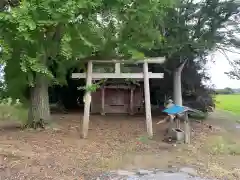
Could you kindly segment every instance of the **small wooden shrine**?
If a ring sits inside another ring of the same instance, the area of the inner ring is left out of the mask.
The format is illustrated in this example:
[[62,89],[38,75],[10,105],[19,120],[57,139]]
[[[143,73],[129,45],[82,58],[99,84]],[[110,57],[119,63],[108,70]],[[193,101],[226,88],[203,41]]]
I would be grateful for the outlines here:
[[108,81],[108,82],[101,86],[102,87],[95,92],[92,93],[91,113],[99,113],[103,115],[108,114],[115,114],[113,113],[122,114],[128,114],[133,115],[137,113],[143,113],[144,111],[144,94],[143,85],[142,83],[137,85],[135,84],[127,84],[123,82],[125,81]]
[[[144,101],[144,109],[146,117],[146,125],[148,134],[151,138],[153,136],[152,121],[151,109],[150,94],[149,79],[154,78],[158,79],[163,78],[164,74],[162,73],[155,73],[149,72],[148,63],[157,64],[161,64],[165,62],[165,57],[159,57],[157,58],[152,58],[135,61],[133,60],[92,60],[88,61],[87,69],[87,73],[73,73],[71,78],[77,79],[82,78],[86,78],[86,86],[92,86],[92,80],[107,79],[109,78],[114,79],[142,79],[144,83],[143,87]],[[87,137],[89,126],[89,118],[92,106],[92,112],[96,111],[104,114],[108,112],[126,112],[134,114],[142,102],[142,98],[137,98],[141,96],[141,87],[135,88],[132,86],[126,87],[119,84],[118,86],[109,85],[102,88],[95,93],[92,93],[87,91],[85,95],[84,113],[83,122],[82,137],[85,138]],[[141,68],[141,72],[134,72],[134,68],[127,72],[121,71],[121,65],[125,65],[127,64],[139,64]],[[106,71],[108,64],[114,64],[114,71]],[[93,63],[98,64],[105,64],[101,67],[96,68],[94,73]],[[101,71],[103,68],[104,72]],[[117,91],[118,93],[114,95]]]

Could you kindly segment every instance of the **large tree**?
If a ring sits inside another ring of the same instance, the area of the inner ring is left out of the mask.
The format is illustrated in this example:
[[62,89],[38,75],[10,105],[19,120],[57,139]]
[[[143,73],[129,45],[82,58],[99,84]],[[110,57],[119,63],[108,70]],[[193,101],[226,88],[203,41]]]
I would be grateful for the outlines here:
[[[131,57],[135,52],[135,46],[142,46],[145,44],[152,45],[155,39],[162,35],[154,28],[155,22],[161,19],[154,19],[155,16],[163,14],[165,7],[170,5],[170,1],[155,0],[151,1],[147,0],[142,0],[134,2],[128,0],[104,1],[96,0],[91,1],[85,0],[23,0],[13,4],[9,1],[3,1],[6,3],[1,4],[0,23],[0,42],[2,49],[2,63],[5,64],[5,78],[8,90],[17,96],[21,94],[27,85],[30,89],[30,99],[29,120],[28,125],[33,127],[35,122],[46,121],[50,119],[48,95],[48,87],[54,81],[59,80],[59,77],[63,77],[67,69],[66,66],[73,64],[78,60],[84,59],[92,57],[107,58],[116,57],[120,58],[126,56]],[[51,71],[51,67],[53,63],[57,64],[57,70]],[[20,93],[16,95],[16,90]]]
[[[239,59],[235,59],[233,60],[229,60],[230,66],[231,66],[231,70],[229,72],[225,72],[225,75],[226,73],[229,77],[229,78],[237,80],[240,80],[240,61]],[[235,53],[239,55],[237,56],[240,56],[240,52],[238,53],[239,52]]]
[[[165,34],[161,47],[157,46],[146,53],[147,55],[158,56],[165,55],[168,60],[165,65],[164,69],[168,69],[173,79],[173,95],[175,103],[182,104],[181,91],[181,85],[184,84],[194,89],[194,85],[201,85],[201,81],[207,77],[204,71],[205,65],[207,61],[207,55],[216,50],[222,50],[226,48],[226,45],[234,45],[233,37],[231,33],[236,30],[236,26],[231,26],[232,32],[224,30],[234,23],[233,20],[239,13],[239,9],[237,5],[234,1],[208,0],[201,1],[181,0],[177,7],[169,7],[164,18],[163,23],[159,23],[159,30]],[[183,78],[181,81],[181,72],[184,66],[185,64],[185,68],[183,72]],[[170,88],[169,79],[165,80],[169,82],[164,83]]]

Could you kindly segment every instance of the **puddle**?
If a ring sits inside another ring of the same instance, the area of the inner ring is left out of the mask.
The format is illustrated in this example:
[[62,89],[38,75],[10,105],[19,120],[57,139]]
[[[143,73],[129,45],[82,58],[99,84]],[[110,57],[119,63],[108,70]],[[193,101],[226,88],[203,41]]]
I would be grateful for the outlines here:
[[185,168],[166,170],[156,170],[158,169],[152,170],[146,170],[142,169],[137,171],[130,171],[120,170],[110,173],[106,173],[101,176],[98,177],[97,180],[110,180],[114,179],[119,180],[214,180],[212,179],[201,178],[197,176],[197,173],[195,169],[187,167],[183,167]]
[[234,127],[237,129],[240,129],[240,124],[238,124]]

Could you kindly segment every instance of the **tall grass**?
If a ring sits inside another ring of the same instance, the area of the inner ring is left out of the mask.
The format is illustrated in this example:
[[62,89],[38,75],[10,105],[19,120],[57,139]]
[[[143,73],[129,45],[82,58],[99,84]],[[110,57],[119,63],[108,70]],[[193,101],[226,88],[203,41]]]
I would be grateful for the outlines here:
[[23,125],[25,125],[27,121],[27,109],[18,99],[14,101],[12,98],[5,98],[0,100],[0,121],[16,121],[22,124]]

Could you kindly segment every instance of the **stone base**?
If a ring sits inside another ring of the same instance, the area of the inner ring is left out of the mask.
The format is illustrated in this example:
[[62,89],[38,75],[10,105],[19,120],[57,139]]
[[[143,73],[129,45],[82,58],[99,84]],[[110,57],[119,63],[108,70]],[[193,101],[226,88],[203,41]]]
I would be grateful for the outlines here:
[[171,134],[172,134],[172,138],[177,141],[184,141],[184,131],[178,128],[173,128]]

